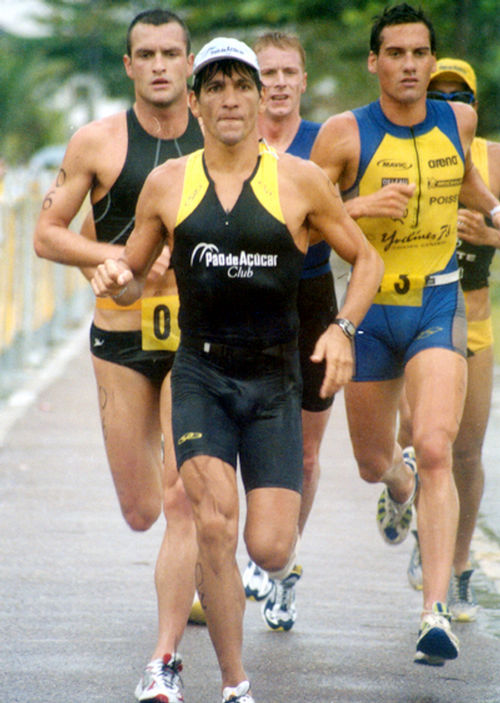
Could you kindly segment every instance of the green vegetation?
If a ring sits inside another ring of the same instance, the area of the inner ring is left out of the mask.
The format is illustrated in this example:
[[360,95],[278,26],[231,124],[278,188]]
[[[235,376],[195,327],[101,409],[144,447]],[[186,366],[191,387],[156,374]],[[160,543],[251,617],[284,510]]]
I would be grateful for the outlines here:
[[[35,150],[48,143],[66,142],[73,125],[69,125],[65,113],[54,109],[54,98],[63,87],[73,85],[74,102],[82,104],[92,117],[90,84],[98,81],[105,95],[111,98],[131,99],[131,88],[122,66],[126,28],[134,14],[157,4],[141,0],[44,0],[49,12],[38,22],[45,35],[27,40],[0,31],[0,154],[12,164],[24,162]],[[185,19],[191,30],[195,52],[213,34],[235,34],[250,42],[263,30],[276,27],[297,31],[304,42],[308,56],[309,90],[304,108],[306,116],[321,120],[329,115],[364,103],[374,98],[377,93],[376,81],[366,71],[369,27],[372,19],[387,3],[383,0],[284,0],[247,0],[238,4],[232,0],[171,0],[168,5]],[[423,0],[415,3],[428,12],[438,30],[438,56],[453,55],[471,60],[479,76],[481,111],[479,133],[493,137],[498,131],[498,115],[500,111],[500,45],[498,41],[498,0]],[[80,77],[76,87],[73,82],[76,76]]]
[[0,110],[0,155],[9,163],[14,164],[24,162],[35,150],[48,143],[60,140],[65,127],[65,118],[63,114],[52,109],[45,87],[51,73],[57,72],[57,66],[47,63],[42,53],[37,51],[25,51],[23,43],[19,38],[0,33]]

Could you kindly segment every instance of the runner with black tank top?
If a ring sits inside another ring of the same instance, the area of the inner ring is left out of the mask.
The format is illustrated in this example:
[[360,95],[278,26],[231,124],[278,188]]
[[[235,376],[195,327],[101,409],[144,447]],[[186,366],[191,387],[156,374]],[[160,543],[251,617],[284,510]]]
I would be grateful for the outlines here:
[[240,41],[223,37],[211,41],[197,54],[191,107],[204,126],[204,150],[165,163],[149,175],[138,201],[136,226],[120,259],[109,259],[98,267],[91,284],[97,296],[119,295],[125,304],[139,298],[153,254],[166,241],[171,247],[179,293],[181,340],[172,371],[172,410],[175,447],[180,473],[192,505],[198,539],[196,583],[221,671],[223,703],[254,703],[242,661],[244,593],[236,557],[239,527],[237,468],[241,469],[247,503],[244,536],[249,555],[275,578],[284,579],[294,568],[302,473],[300,386],[297,346],[297,291],[307,245],[323,238],[354,266],[342,314],[318,339],[313,358],[327,361],[321,396],[330,396],[350,377],[353,361],[348,328],[360,322],[381,280],[381,262],[354,222],[350,219],[324,173],[311,163],[288,154],[278,154],[259,141],[256,120],[261,101],[258,65],[254,52]]
[[[297,337],[299,323],[296,304],[299,278],[305,256],[295,245],[283,220],[277,188],[277,156],[262,144],[256,167],[244,184],[240,196],[229,214],[219,204],[214,184],[207,171],[201,150],[191,155],[186,165],[182,198],[178,212],[172,261],[177,276],[181,306],[179,319],[182,335],[179,358],[172,375],[173,403],[178,408],[172,420],[178,466],[199,453],[214,456],[234,466],[240,450],[242,476],[246,491],[261,487],[279,486],[300,492],[302,483],[300,459],[302,447],[298,408],[301,384],[298,362]],[[216,407],[208,414],[203,410],[215,393],[220,393],[235,417],[235,425],[228,425]],[[260,423],[265,430],[267,439],[265,446],[240,445],[247,426],[258,436]],[[190,402],[185,401],[192,383],[195,391]],[[259,377],[264,372],[265,384]],[[285,432],[287,443],[281,441]]]
[[[202,142],[201,131],[197,121],[190,113],[186,131],[176,139],[162,139],[153,137],[144,130],[131,107],[127,112],[127,131],[128,145],[125,163],[115,183],[102,199],[92,205],[96,240],[124,246],[134,226],[135,214],[135,205],[145,179],[149,172],[169,158],[175,158],[199,148]],[[178,344],[178,329],[177,320],[178,298],[175,292],[175,283],[171,278],[169,295],[145,297],[141,305],[137,303],[129,309],[142,308],[141,329],[127,331],[107,330],[93,322],[90,333],[90,346],[93,356],[126,366],[146,375],[152,382],[160,386],[172,366],[175,350]],[[124,310],[111,299],[96,299],[96,310],[114,310],[120,313]]]
[[[155,579],[158,601],[158,632],[156,645],[135,692],[138,700],[181,702],[183,698],[178,648],[194,598],[194,568],[197,549],[191,509],[177,471],[171,436],[170,371],[179,337],[177,318],[178,300],[175,276],[169,266],[169,252],[166,247],[154,253],[155,262],[146,281],[142,299],[127,307],[119,306],[117,299],[97,300],[91,332],[92,361],[98,388],[99,406],[106,451],[122,513],[133,530],[147,530],[164,510],[167,527],[156,564]],[[135,101],[131,109],[95,121],[77,130],[69,142],[60,172],[45,200],[34,237],[38,254],[61,263],[79,266],[90,280],[97,266],[108,257],[119,258],[133,228],[136,202],[148,173],[164,161],[188,153],[201,146],[202,136],[197,120],[189,113],[187,82],[192,70],[189,33],[183,21],[167,10],[148,10],[136,16],[129,27],[124,67],[134,85]],[[80,234],[68,228],[89,193],[93,212],[86,218]]]

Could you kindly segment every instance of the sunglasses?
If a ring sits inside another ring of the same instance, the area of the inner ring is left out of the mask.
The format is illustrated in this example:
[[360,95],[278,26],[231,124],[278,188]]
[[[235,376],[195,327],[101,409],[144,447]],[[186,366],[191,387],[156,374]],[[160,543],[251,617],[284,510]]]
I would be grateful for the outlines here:
[[448,93],[439,91],[431,91],[433,90],[427,92],[427,98],[434,100],[442,100],[456,102],[462,102],[468,104],[473,104],[475,101],[475,97],[473,93],[468,91],[460,91]]

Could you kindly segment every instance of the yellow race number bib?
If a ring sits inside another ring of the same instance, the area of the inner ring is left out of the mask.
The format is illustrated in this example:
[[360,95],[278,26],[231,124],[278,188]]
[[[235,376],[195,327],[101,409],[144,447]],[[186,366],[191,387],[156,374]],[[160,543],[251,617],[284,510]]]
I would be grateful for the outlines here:
[[178,325],[178,321],[179,299],[177,295],[171,295],[146,298],[142,299],[141,328],[142,326],[142,346],[143,350],[159,350],[176,351],[179,345],[180,337],[180,331]]

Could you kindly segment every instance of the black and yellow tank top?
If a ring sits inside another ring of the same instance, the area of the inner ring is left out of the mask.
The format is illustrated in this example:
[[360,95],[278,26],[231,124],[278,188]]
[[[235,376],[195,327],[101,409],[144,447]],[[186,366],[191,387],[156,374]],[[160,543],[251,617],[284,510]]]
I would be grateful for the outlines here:
[[92,206],[97,240],[118,244],[125,244],[134,226],[136,203],[146,177],[154,168],[169,158],[174,158],[191,153],[202,146],[203,142],[202,134],[197,120],[189,112],[189,121],[185,132],[177,139],[163,140],[152,136],[145,131],[140,124],[132,108],[127,111],[128,148],[124,165],[117,179],[107,194],[99,201]]
[[[461,284],[464,291],[478,290],[489,285],[490,268],[495,251],[495,247],[484,245],[474,245],[459,239],[458,241],[457,256],[459,265],[462,270]],[[471,154],[472,160],[486,185],[490,187],[489,174],[488,149],[486,139],[476,137],[473,141],[471,147]],[[491,220],[486,218],[488,226],[492,226]]]
[[207,171],[202,150],[192,153],[187,161],[181,201],[175,228],[172,261],[176,276],[180,300],[179,323],[182,334],[205,341],[259,349],[291,341],[296,337],[299,326],[296,301],[304,255],[297,247],[286,225],[279,200],[278,179],[278,155],[262,144],[256,166],[252,174],[244,183],[237,201],[230,212],[225,211],[217,196],[214,184]]
[[464,174],[464,157],[453,109],[445,102],[427,100],[427,115],[423,122],[411,127],[397,125],[388,120],[377,101],[353,111],[359,127],[361,147],[357,178],[352,188],[343,194],[345,198],[368,195],[391,183],[416,184],[416,189],[402,218],[359,218],[358,224],[384,260],[385,272],[380,290],[375,299],[376,303],[396,305],[420,305],[427,276],[440,272],[456,270],[457,217],[458,197]]

